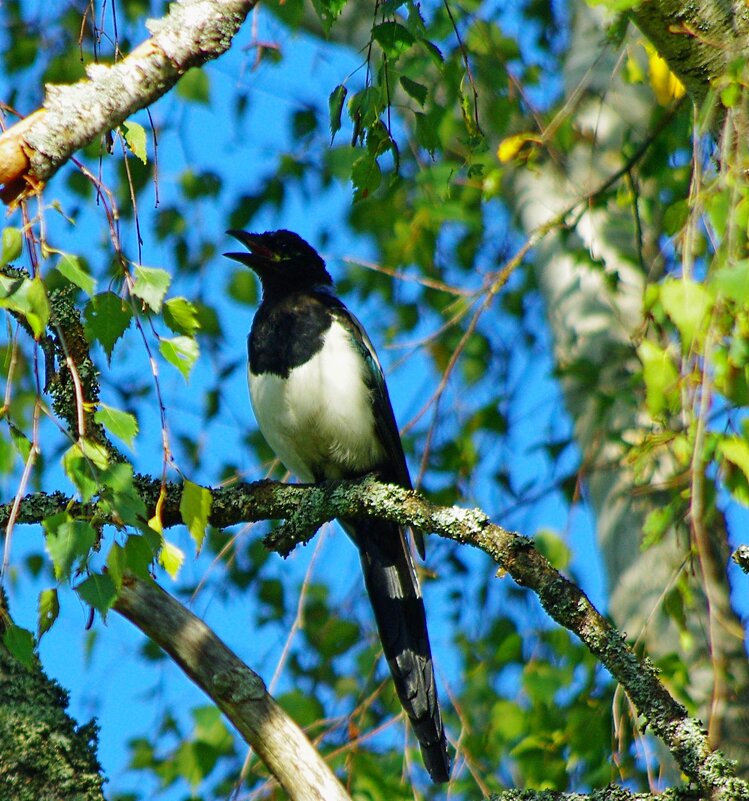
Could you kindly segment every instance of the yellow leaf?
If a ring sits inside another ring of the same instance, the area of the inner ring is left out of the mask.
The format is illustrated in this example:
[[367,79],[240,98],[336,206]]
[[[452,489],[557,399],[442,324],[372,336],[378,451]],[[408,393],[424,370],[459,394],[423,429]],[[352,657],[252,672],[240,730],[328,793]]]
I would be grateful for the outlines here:
[[516,158],[527,142],[540,142],[538,136],[532,133],[526,132],[513,135],[502,140],[499,145],[497,151],[497,155],[501,163],[506,163]]
[[160,534],[163,534],[163,526],[161,517],[163,506],[166,496],[165,488],[162,484],[153,517],[148,520],[148,526],[154,531]]
[[654,92],[657,102],[663,106],[667,106],[673,101],[683,96],[685,92],[685,87],[679,79],[670,69],[666,61],[652,48],[648,46],[649,72],[650,84]]
[[172,579],[175,579],[184,561],[185,557],[184,552],[179,548],[168,541],[164,540],[159,555],[159,561]]

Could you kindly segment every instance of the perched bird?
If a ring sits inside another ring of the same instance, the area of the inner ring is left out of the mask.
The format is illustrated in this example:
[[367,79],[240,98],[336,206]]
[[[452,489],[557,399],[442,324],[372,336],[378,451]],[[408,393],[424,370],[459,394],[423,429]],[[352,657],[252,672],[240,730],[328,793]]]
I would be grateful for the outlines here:
[[[383,481],[411,488],[411,481],[383,373],[372,345],[361,324],[333,292],[333,282],[320,255],[297,234],[284,230],[259,234],[229,230],[250,252],[224,254],[252,268],[261,281],[262,301],[254,318],[248,340],[250,398],[262,435],[286,467],[304,482],[358,477],[373,472]],[[434,782],[446,782],[449,777],[449,759],[438,701],[424,606],[405,532],[398,524],[382,520],[355,518],[339,521],[359,549],[365,583],[398,696],[414,728],[428,772]]]

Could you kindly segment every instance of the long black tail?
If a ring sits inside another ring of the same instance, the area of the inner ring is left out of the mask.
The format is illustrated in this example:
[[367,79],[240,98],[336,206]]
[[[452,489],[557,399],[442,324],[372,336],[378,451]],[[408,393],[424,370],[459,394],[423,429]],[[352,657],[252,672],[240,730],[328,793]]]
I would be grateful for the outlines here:
[[403,532],[397,524],[379,520],[357,519],[346,521],[342,524],[359,548],[366,588],[371,602],[384,652],[388,662],[399,699],[410,720],[419,742],[425,766],[434,782],[448,782],[450,764],[437,694],[424,605],[409,549]]

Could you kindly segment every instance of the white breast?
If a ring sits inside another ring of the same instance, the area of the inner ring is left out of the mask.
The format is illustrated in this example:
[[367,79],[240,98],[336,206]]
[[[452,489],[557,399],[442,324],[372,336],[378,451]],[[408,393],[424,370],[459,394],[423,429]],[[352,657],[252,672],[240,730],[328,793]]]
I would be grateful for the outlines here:
[[325,337],[322,349],[308,362],[292,370],[288,380],[272,374],[249,375],[250,396],[258,425],[268,443],[287,468],[303,481],[310,482],[321,474],[326,478],[338,478],[365,473],[376,466],[384,457],[384,451],[377,437],[372,411],[370,393],[364,379],[362,359],[345,330],[335,320]]

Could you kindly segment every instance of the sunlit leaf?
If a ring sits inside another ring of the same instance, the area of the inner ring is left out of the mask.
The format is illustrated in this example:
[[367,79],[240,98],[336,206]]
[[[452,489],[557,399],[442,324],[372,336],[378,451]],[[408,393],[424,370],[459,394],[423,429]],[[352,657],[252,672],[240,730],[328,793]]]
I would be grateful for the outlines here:
[[16,260],[21,255],[23,239],[21,230],[13,227],[8,227],[3,229],[0,242],[0,266],[4,266]]
[[668,410],[676,408],[679,402],[678,393],[679,372],[669,351],[648,340],[643,340],[638,348],[638,354],[643,366],[643,374],[646,390],[646,399],[648,410],[653,417],[659,417]]
[[84,563],[90,551],[96,540],[96,532],[87,521],[72,519],[68,514],[63,512],[46,519],[43,523],[46,532],[45,547],[52,561],[56,578],[60,581],[70,578],[73,567]]
[[178,368],[186,380],[199,355],[199,349],[197,341],[193,338],[185,336],[178,336],[170,339],[161,339],[159,345],[159,349],[164,358],[171,364]]
[[183,551],[175,545],[167,540],[164,540],[158,559],[160,564],[162,565],[172,579],[176,578],[184,561],[185,555]]
[[183,520],[196,544],[198,551],[200,551],[205,536],[212,503],[212,496],[209,490],[185,479],[183,484],[182,495],[180,501],[180,512]]
[[160,312],[165,295],[171,282],[171,276],[164,269],[144,267],[139,265],[135,267],[135,282],[131,293],[139,298],[154,312]]
[[99,472],[108,466],[109,461],[107,452],[101,444],[85,440],[76,442],[64,453],[62,462],[66,473],[81,494],[83,500],[87,501],[98,491],[100,484]]
[[37,637],[39,638],[51,628],[59,614],[59,604],[57,588],[50,588],[41,591],[38,596],[37,609]]
[[705,335],[713,300],[710,292],[703,284],[684,278],[682,279],[667,279],[660,288],[660,299],[665,311],[675,324],[681,337],[683,348],[686,352],[690,351],[695,340]]
[[713,288],[722,297],[735,302],[743,306],[749,306],[749,259],[742,259],[732,264],[721,267],[710,274],[708,278],[708,285]]
[[659,104],[665,106],[682,97],[685,93],[685,87],[679,79],[670,69],[667,62],[652,48],[648,48],[649,72],[650,83]]
[[182,76],[177,85],[176,90],[177,95],[186,100],[207,105],[210,103],[210,82],[208,74],[202,69],[193,67]]
[[142,125],[131,121],[123,122],[125,140],[129,149],[143,164],[147,164],[147,143],[146,132]]
[[136,419],[132,414],[113,408],[101,402],[93,418],[110,433],[122,440],[131,448],[135,437],[138,432],[138,424]]
[[538,143],[540,140],[537,134],[527,132],[515,134],[504,139],[500,143],[497,150],[497,156],[500,162],[505,163],[514,160],[529,143]]
[[191,337],[200,327],[200,322],[198,318],[198,311],[195,305],[190,301],[183,297],[175,297],[166,301],[163,308],[164,321],[175,333],[184,334]]
[[94,294],[96,287],[96,281],[85,269],[78,257],[72,254],[65,253],[61,253],[56,269],[71,282],[83,290],[86,294],[90,296]]

